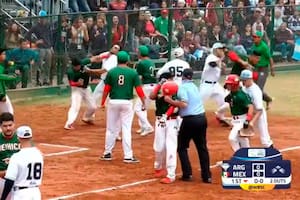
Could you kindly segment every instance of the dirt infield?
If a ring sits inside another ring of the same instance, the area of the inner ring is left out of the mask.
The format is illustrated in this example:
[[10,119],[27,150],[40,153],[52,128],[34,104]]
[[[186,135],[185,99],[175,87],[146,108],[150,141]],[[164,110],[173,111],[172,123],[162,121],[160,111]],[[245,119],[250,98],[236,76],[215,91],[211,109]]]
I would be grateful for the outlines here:
[[[153,178],[153,134],[145,137],[133,133],[133,149],[135,156],[142,161],[138,164],[126,164],[122,162],[123,155],[120,142],[117,143],[113,155],[114,161],[100,161],[99,157],[102,153],[104,148],[105,128],[104,110],[97,111],[97,119],[95,125],[86,125],[78,119],[75,125],[76,130],[68,131],[63,129],[68,109],[68,105],[57,106],[49,105],[15,106],[17,124],[28,124],[32,126],[36,143],[47,157],[45,159],[45,166],[43,184],[41,188],[43,199],[65,199],[62,197],[78,193],[78,195],[69,199],[140,199],[202,199],[209,200],[226,199],[235,200],[240,199],[255,200],[259,199],[270,200],[293,200],[300,199],[300,174],[299,170],[300,162],[299,149],[284,152],[283,157],[292,161],[293,180],[291,190],[277,190],[265,192],[247,192],[239,190],[224,190],[221,186],[220,168],[212,166],[213,184],[209,185],[203,184],[200,180],[199,165],[197,160],[194,146],[192,145],[190,150],[194,181],[186,183],[178,180],[174,183],[169,185],[163,185]],[[275,147],[279,149],[300,146],[299,136],[300,130],[300,118],[269,116],[270,131],[274,140]],[[228,159],[232,154],[227,138],[230,129],[219,126],[211,113],[207,113],[209,121],[208,137],[211,165],[213,165],[218,161]],[[256,135],[251,143],[254,147],[260,144]],[[149,111],[152,123],[154,120],[153,112]],[[133,131],[138,127],[135,119]],[[176,172],[180,173],[180,164]],[[54,153],[65,152],[60,154]]]

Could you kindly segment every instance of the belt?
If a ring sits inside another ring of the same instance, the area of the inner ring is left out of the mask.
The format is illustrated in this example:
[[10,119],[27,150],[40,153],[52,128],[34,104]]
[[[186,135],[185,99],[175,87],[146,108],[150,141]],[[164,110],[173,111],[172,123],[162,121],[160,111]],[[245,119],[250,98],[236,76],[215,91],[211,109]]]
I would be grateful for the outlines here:
[[216,84],[218,82],[214,81],[204,81],[204,83],[211,84]]
[[37,187],[39,186],[35,186],[27,187],[29,186],[25,187],[16,186],[12,188],[14,189],[12,190],[16,191],[24,189],[33,188]]
[[192,115],[182,116],[183,119],[194,118],[200,117],[204,117],[205,115],[205,113],[203,113],[196,115]]
[[[174,115],[175,116],[171,116],[166,119],[168,120],[173,119],[177,119],[178,116]],[[157,119],[160,120],[162,116],[157,116]]]

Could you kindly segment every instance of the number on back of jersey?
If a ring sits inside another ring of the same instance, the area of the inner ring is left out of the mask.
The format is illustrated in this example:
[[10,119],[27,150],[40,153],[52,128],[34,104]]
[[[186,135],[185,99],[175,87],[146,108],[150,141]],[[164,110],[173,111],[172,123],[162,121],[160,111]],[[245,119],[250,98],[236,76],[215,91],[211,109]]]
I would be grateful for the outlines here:
[[37,180],[41,179],[42,173],[43,168],[42,163],[38,162],[36,163],[29,163],[27,166],[28,172],[26,180]]
[[184,71],[183,66],[175,66],[177,67],[173,66],[171,67],[169,67],[169,72],[173,74],[174,76],[178,77],[182,77],[183,71],[183,69]]

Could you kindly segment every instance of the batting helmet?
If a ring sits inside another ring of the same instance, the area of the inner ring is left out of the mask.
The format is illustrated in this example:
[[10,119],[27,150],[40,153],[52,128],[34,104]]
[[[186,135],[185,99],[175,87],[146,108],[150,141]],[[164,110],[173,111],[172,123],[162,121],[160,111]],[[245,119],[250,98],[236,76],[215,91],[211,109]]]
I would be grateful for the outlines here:
[[225,85],[226,84],[234,86],[239,85],[239,76],[238,76],[234,74],[231,74],[227,76],[225,81]]
[[162,88],[162,92],[164,96],[172,96],[176,94],[178,90],[178,85],[173,81],[168,81],[164,83],[161,88]]

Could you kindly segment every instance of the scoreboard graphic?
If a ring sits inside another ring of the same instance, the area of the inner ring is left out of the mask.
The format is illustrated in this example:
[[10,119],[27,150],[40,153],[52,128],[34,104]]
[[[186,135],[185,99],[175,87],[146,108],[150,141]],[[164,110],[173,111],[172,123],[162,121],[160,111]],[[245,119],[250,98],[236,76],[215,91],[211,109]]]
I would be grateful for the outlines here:
[[230,160],[224,160],[221,165],[222,171],[221,177],[222,183],[224,189],[241,189],[251,191],[262,191],[276,189],[286,189],[290,188],[292,179],[291,168],[291,162],[288,160],[283,160],[282,155],[279,151],[273,148],[242,148],[236,152]]

